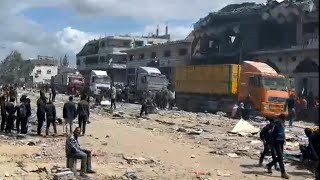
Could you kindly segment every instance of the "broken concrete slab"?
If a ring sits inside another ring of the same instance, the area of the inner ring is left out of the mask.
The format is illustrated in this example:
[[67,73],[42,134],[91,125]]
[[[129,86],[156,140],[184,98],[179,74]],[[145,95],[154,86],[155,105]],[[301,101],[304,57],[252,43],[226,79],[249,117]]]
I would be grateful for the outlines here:
[[60,172],[55,174],[53,178],[53,180],[71,180],[75,179],[74,173],[70,171],[63,171],[65,172]]

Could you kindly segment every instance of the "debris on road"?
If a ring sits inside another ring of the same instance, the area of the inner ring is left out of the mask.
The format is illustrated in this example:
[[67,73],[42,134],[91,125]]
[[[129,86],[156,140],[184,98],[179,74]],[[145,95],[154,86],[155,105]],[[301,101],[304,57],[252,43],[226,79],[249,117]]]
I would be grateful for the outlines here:
[[239,156],[237,154],[233,153],[228,153],[227,155],[232,158],[239,158]]
[[232,175],[230,171],[226,170],[217,170],[217,175],[223,177],[230,177]]
[[243,135],[254,134],[259,132],[259,128],[257,128],[252,125],[248,122],[242,119],[240,119],[236,125],[234,127],[231,132],[231,133],[240,134],[238,135]]

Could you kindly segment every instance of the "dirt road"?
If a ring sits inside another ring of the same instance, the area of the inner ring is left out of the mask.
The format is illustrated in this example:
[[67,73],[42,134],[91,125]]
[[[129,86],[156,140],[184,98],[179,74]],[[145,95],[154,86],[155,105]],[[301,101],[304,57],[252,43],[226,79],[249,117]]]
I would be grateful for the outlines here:
[[[162,111],[145,119],[135,117],[139,108],[134,105],[121,105],[118,112],[111,114],[100,108],[93,109],[91,119],[86,136],[80,138],[80,144],[85,148],[93,150],[93,166],[98,174],[90,175],[91,179],[127,179],[124,175],[133,175],[140,179],[170,180],[177,179],[187,180],[192,179],[220,179],[233,180],[246,179],[250,180],[257,179],[276,179],[280,178],[280,173],[275,170],[272,176],[264,173],[265,169],[256,167],[258,156],[261,146],[256,135],[243,137],[227,133],[238,121],[209,114],[198,114],[174,111]],[[21,139],[0,135],[0,179],[52,179],[51,170],[54,166],[65,167],[64,153],[65,137],[40,137],[32,136]],[[291,179],[301,180],[313,177],[311,172],[286,163]],[[61,116],[61,108],[66,97],[59,95],[56,104],[59,116]],[[62,125],[57,130],[62,134]],[[49,172],[40,171],[44,167]],[[31,172],[37,170],[39,172]]]

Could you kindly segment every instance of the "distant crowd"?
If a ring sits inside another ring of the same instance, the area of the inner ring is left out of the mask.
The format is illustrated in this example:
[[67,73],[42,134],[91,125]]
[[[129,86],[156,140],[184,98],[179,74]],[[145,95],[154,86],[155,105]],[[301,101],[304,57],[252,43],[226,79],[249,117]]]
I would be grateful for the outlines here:
[[[31,100],[27,95],[22,94],[18,102],[17,86],[3,86],[1,89],[0,101],[1,113],[1,126],[0,131],[6,133],[10,133],[14,131],[19,134],[27,134],[28,130],[28,120],[32,114],[31,109]],[[38,120],[37,134],[41,136],[44,123],[46,123],[45,135],[49,135],[49,129],[52,125],[55,134],[57,134],[56,124],[58,120],[63,121],[57,118],[56,108],[53,102],[55,102],[56,92],[54,88],[43,86],[40,91],[40,96],[36,103],[37,107],[36,110],[37,122]],[[72,133],[72,125],[74,120],[78,117],[79,125],[82,130],[82,134],[85,134],[86,126],[87,122],[91,123],[89,122],[89,97],[85,94],[81,95],[81,100],[78,104],[76,109],[76,105],[73,106],[73,96],[69,96],[69,101],[65,103],[63,110],[63,118],[66,124],[70,124],[69,128]],[[47,98],[47,94],[50,93]]]

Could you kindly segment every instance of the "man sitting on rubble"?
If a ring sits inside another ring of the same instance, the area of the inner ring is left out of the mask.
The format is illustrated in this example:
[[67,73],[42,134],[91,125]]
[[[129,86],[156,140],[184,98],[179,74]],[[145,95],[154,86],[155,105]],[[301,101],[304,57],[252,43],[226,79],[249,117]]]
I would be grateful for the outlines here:
[[84,149],[81,148],[78,141],[78,137],[80,136],[81,132],[81,128],[79,127],[77,127],[71,135],[67,138],[66,143],[66,148],[65,146],[66,154],[66,158],[70,158],[81,159],[81,169],[80,176],[85,176],[85,173],[94,173],[96,172],[92,170],[91,163],[91,151]]
[[[272,158],[272,159],[276,159],[275,151],[273,150],[272,145],[272,136],[271,132],[273,128],[274,124],[274,119],[270,118],[268,118],[269,122],[271,122],[264,127],[263,128],[260,133],[260,139],[262,140],[264,147],[264,149],[262,153],[261,154],[259,161],[259,166],[262,167],[262,165],[265,155],[271,152]],[[277,164],[275,164],[275,168],[277,169]]]

